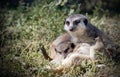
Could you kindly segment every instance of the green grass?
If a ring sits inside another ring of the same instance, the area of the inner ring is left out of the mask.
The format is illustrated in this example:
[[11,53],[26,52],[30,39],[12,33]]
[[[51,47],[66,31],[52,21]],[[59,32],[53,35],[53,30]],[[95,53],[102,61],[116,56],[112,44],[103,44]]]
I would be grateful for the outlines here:
[[[115,63],[113,60],[109,59],[101,54],[96,55],[99,56],[99,60],[107,65],[106,67],[98,68],[93,64],[83,61],[82,66],[78,67],[74,68],[76,69],[71,68],[71,70],[62,74],[57,74],[51,71],[47,71],[43,68],[48,62],[43,57],[41,53],[40,46],[42,43],[48,51],[49,47],[49,46],[55,38],[64,32],[63,28],[63,24],[64,20],[68,14],[69,13],[56,9],[54,2],[52,2],[48,4],[44,2],[32,7],[29,7],[25,9],[22,8],[24,7],[18,7],[18,9],[7,9],[3,10],[1,15],[3,23],[1,23],[0,40],[0,75],[9,77],[13,77],[15,76],[20,77],[24,76],[25,77],[55,77],[59,76],[64,77],[79,77],[77,76],[84,77],[91,77],[96,76],[94,77],[99,77],[103,75],[104,77],[108,77],[108,75],[113,75],[113,77],[117,76],[115,75],[120,75],[120,71],[119,63]],[[120,24],[119,20],[120,20],[118,15],[110,17],[105,14],[100,15],[96,13],[92,15],[88,15],[86,14],[90,22],[106,33],[113,41],[118,47],[118,52],[120,49],[120,30]]]

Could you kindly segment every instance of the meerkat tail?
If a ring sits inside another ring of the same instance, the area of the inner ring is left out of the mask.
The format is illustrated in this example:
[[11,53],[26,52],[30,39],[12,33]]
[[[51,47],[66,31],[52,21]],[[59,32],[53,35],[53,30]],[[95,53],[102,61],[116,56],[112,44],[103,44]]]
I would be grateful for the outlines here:
[[46,50],[42,44],[41,48],[40,48],[43,55],[45,59],[51,61],[52,60],[48,55],[46,51]]

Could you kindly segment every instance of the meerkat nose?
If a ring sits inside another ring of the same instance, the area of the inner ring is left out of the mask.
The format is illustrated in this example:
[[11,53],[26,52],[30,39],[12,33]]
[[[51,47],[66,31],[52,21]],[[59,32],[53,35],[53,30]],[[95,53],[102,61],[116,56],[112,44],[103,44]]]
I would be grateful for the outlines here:
[[71,28],[70,31],[73,31],[75,29]]

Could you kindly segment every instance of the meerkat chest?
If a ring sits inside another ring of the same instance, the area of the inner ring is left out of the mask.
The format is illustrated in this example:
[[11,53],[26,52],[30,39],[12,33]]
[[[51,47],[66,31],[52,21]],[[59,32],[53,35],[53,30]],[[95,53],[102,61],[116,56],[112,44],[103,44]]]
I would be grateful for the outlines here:
[[81,43],[87,43],[91,44],[95,43],[95,41],[94,37],[92,37],[90,36],[88,31],[84,30],[83,31],[79,30],[78,30],[74,32],[70,32],[71,38],[72,36],[71,40],[74,44]]
[[80,35],[76,36],[73,36],[71,39],[71,40],[75,45],[81,43],[87,43],[91,44],[95,43],[95,40],[91,38],[87,37],[89,36],[84,35],[80,36]]
[[82,36],[74,36],[71,38],[71,42],[72,42],[76,45],[81,43],[85,43],[94,44],[95,42],[95,40],[91,38],[87,37],[89,36],[84,35]]
[[72,39],[71,37],[71,42],[75,44],[76,45],[78,43],[80,43],[79,39],[75,37],[73,37]]

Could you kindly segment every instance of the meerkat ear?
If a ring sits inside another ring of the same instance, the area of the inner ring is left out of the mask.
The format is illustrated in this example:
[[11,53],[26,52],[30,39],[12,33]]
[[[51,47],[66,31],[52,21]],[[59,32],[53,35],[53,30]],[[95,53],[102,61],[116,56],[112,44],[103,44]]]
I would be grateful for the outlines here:
[[86,19],[83,20],[83,21],[86,26],[88,24],[88,20]]
[[65,25],[66,19],[65,17],[63,24]]

